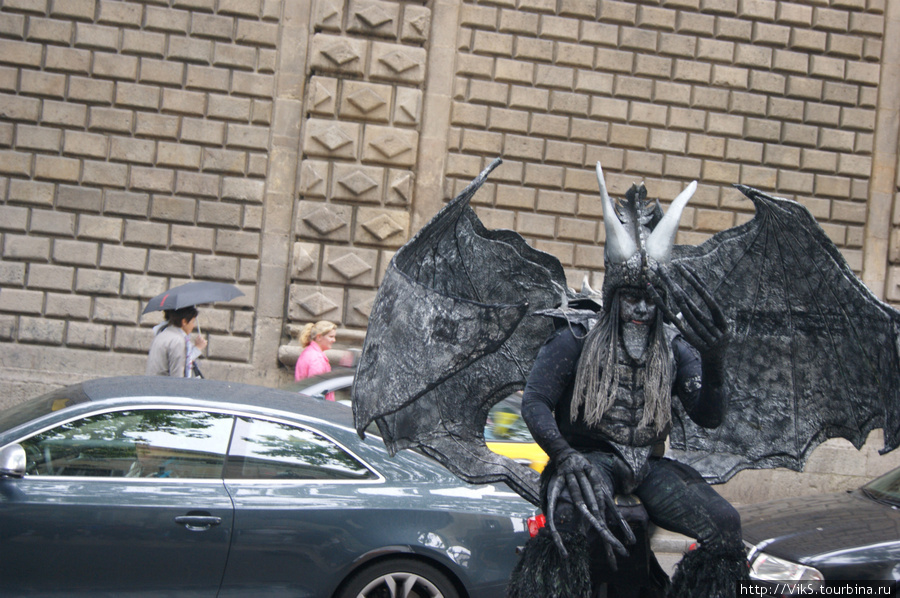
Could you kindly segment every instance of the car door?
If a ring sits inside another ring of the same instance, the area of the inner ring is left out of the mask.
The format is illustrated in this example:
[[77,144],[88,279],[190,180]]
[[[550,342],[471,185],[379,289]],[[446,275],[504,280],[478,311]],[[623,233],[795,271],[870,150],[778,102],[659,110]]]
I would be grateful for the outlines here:
[[233,415],[182,409],[160,408],[130,408],[97,413],[61,423],[20,441],[28,457],[24,478],[0,480],[0,594],[7,596],[137,596],[160,595],[184,597],[216,596],[227,559],[233,521],[233,506],[222,480],[222,471],[233,424]]
[[235,528],[230,557],[219,598],[251,596],[310,598],[330,595],[340,575],[356,556],[378,542],[368,537],[373,532],[358,521],[366,517],[364,488],[381,482],[382,478],[344,448],[318,431],[284,422],[238,415],[225,472],[225,482],[235,504]]

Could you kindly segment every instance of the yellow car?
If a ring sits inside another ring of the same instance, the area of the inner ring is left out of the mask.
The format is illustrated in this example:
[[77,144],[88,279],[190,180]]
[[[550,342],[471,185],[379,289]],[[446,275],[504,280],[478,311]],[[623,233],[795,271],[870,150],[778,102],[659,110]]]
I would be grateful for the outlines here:
[[[520,391],[505,398],[492,407],[489,413],[484,433],[487,446],[490,450],[512,459],[541,473],[549,458],[534,441],[521,415],[522,392]],[[324,400],[327,393],[334,393],[338,402],[350,405],[350,392],[355,372],[349,368],[335,367],[332,372],[297,382],[292,382],[285,388]]]
[[484,435],[488,448],[492,451],[512,459],[539,472],[543,470],[548,460],[548,456],[533,439],[521,415],[521,392],[517,392],[502,400],[493,407],[489,413]]

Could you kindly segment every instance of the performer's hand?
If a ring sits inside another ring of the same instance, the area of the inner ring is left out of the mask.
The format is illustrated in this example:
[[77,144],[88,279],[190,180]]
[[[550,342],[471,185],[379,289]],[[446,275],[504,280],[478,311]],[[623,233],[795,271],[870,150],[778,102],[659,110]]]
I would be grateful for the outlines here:
[[665,268],[659,268],[655,273],[659,281],[680,311],[681,318],[672,311],[652,284],[648,284],[648,291],[659,309],[663,311],[666,318],[677,327],[687,341],[698,350],[704,359],[715,358],[731,339],[731,324],[716,301],[694,274],[680,264],[673,265],[685,280],[690,284],[706,305],[708,314],[696,305],[685,292],[668,274]]
[[609,564],[615,571],[616,567],[615,551],[624,557],[628,554],[623,544],[612,534],[607,524],[607,519],[610,515],[624,533],[628,544],[633,544],[635,540],[633,533],[616,508],[612,491],[586,458],[575,450],[569,449],[557,457],[556,470],[549,483],[548,508],[547,517],[551,534],[556,545],[564,557],[568,555],[554,521],[556,506],[563,489],[567,489],[574,505],[603,538]]

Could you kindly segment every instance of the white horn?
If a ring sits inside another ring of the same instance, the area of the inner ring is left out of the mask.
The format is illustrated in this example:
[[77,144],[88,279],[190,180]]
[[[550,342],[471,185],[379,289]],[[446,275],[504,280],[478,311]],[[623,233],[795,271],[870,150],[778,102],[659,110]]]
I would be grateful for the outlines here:
[[591,287],[589,283],[589,279],[588,275],[584,275],[582,283],[581,292],[582,295],[591,296],[596,294],[594,290]]
[[606,236],[605,255],[610,262],[617,263],[624,263],[638,251],[637,245],[628,233],[623,225],[619,220],[612,202],[608,194],[600,162],[597,162],[596,171],[600,191]]
[[666,213],[649,236],[646,242],[647,255],[662,263],[668,262],[671,257],[671,252],[683,210],[697,189],[697,181],[692,181],[674,200]]

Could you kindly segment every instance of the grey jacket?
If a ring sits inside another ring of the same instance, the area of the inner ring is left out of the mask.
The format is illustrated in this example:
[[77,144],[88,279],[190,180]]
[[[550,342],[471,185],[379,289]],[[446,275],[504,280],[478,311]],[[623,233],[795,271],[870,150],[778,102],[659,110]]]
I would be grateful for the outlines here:
[[[155,337],[150,347],[146,370],[146,375],[159,375],[177,377],[184,377],[187,365],[187,343],[188,336],[182,329],[171,326],[165,326]],[[189,346],[193,349],[193,344]]]

